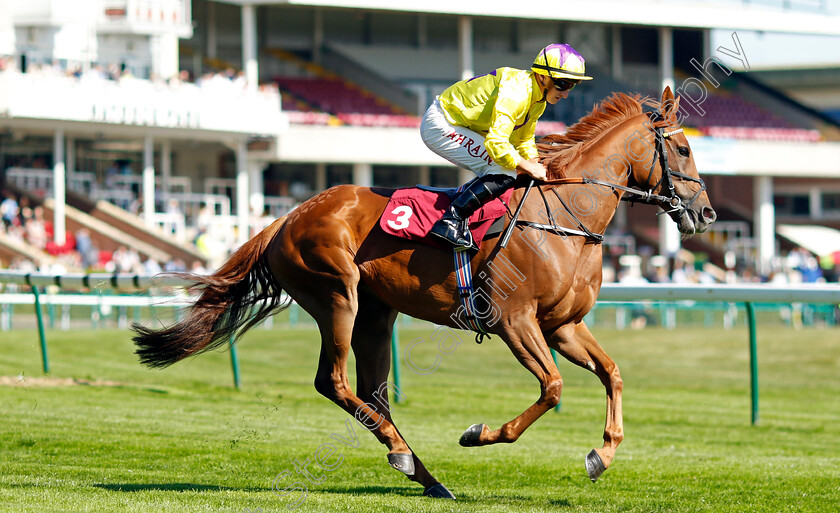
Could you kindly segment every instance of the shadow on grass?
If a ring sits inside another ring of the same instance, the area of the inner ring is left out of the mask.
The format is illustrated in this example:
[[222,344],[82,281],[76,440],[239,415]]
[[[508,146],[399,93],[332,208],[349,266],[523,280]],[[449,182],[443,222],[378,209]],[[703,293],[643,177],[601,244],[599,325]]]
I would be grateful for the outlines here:
[[[316,490],[318,493],[329,494],[370,495],[397,495],[407,497],[422,497],[423,492],[421,487],[396,487],[377,485],[346,487]],[[454,492],[458,503],[478,503],[490,501],[495,503],[499,502],[513,504],[520,502],[534,502],[534,497],[515,494],[511,495],[496,494],[477,496]],[[573,504],[567,499],[549,499],[545,502],[550,506],[560,508],[570,508]]]
[[240,488],[190,483],[110,483],[108,484],[96,483],[94,487],[112,491],[128,492],[159,491],[192,492],[213,491],[239,491],[256,492],[267,491],[267,489],[261,488]]
[[378,485],[368,485],[364,486],[345,487],[335,488],[329,488],[311,491],[315,492],[329,494],[369,495],[390,495],[392,494],[409,497],[422,496],[423,490],[421,486],[411,487],[407,486],[403,487],[397,487]]
[[549,499],[547,502],[548,505],[556,507],[572,507],[572,503],[567,499]]

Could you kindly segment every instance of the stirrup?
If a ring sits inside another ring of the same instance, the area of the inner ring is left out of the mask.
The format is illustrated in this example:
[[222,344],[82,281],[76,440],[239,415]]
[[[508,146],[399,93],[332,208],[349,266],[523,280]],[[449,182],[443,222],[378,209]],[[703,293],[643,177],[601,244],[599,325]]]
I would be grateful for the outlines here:
[[472,235],[467,225],[467,221],[459,221],[455,219],[444,217],[435,223],[429,233],[451,245],[455,251],[478,250]]

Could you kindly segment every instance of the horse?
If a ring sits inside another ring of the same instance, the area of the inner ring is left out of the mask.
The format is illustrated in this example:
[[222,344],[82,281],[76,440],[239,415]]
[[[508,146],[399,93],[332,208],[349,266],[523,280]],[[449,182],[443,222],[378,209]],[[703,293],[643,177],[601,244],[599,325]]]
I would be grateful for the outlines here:
[[[657,205],[675,221],[684,238],[706,230],[716,219],[685,136],[678,127],[679,101],[667,87],[660,100],[615,92],[561,135],[546,136],[539,144],[540,158],[548,170],[547,179],[532,189],[518,181],[508,206],[521,205],[521,218],[504,249],[497,238],[486,239],[470,263],[475,282],[485,293],[485,311],[493,309],[492,323],[484,319],[487,332],[502,338],[518,361],[540,382],[539,398],[516,417],[495,430],[482,423],[471,426],[461,435],[460,444],[466,447],[515,442],[531,424],[560,401],[563,382],[549,349],[595,374],[606,389],[607,411],[602,447],[591,450],[583,461],[593,483],[611,464],[624,437],[621,400],[623,385],[618,367],[599,344],[582,319],[596,302],[602,279],[602,236],[622,197]],[[316,390],[361,421],[388,450],[388,463],[424,488],[423,495],[454,499],[454,495],[429,472],[398,430],[381,390],[390,372],[392,328],[398,312],[453,328],[464,328],[457,318],[458,293],[451,251],[385,234],[377,223],[394,189],[340,185],[314,196],[246,242],[213,275],[191,276],[202,292],[183,320],[160,330],[134,324],[134,340],[141,364],[162,368],[183,359],[222,346],[289,303],[281,298],[284,292],[314,318],[320,330],[321,348],[314,384]],[[347,361],[351,348],[358,364],[355,392],[348,379]],[[375,400],[387,406],[380,411],[370,406]],[[503,266],[516,272],[504,276]]]

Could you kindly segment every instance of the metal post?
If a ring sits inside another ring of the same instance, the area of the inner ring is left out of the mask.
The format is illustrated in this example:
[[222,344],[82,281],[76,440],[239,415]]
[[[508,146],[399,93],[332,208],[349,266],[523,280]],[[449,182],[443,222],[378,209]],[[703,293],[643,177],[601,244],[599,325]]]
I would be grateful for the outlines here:
[[49,322],[49,328],[51,329],[55,329],[55,305],[51,302],[50,301],[47,305],[47,309]]
[[144,137],[143,163],[142,184],[142,191],[143,219],[146,226],[150,228],[154,226],[155,222],[155,179],[154,156],[154,138],[150,135]]
[[62,331],[69,331],[71,324],[71,306],[66,304],[62,305],[62,310],[61,327]]
[[118,318],[118,328],[122,330],[122,329],[126,329],[127,325],[127,306],[120,306],[117,308]]
[[66,176],[64,149],[65,149],[64,130],[59,128],[55,131],[54,138],[53,188],[54,208],[53,224],[54,228],[54,235],[53,240],[58,245],[64,245],[66,242],[66,210],[65,206],[66,200]]
[[161,141],[160,159],[161,169],[161,186],[162,200],[164,203],[164,211],[167,210],[168,203],[171,192],[171,167],[172,157],[171,142],[168,138]]
[[0,306],[0,331],[11,331],[11,308],[9,304],[5,303]]
[[38,327],[41,350],[43,371],[45,374],[49,374],[49,367],[47,347],[43,320],[39,295],[37,287],[31,286],[34,297],[36,317]]
[[[393,377],[393,383],[399,391],[401,390],[400,377],[400,369],[399,346],[398,342],[399,338],[398,331],[398,327],[395,321],[392,328],[391,343],[392,369]],[[400,394],[394,393],[394,402],[398,404],[400,403]]]
[[462,81],[468,79],[474,75],[473,56],[473,26],[471,17],[461,15],[458,20],[458,41],[459,63]]
[[154,320],[156,319],[155,314],[155,306],[152,300],[151,299],[151,294],[152,294],[150,290],[146,290],[145,293],[148,298],[149,298],[148,311],[149,319]]
[[240,373],[237,354],[236,350],[235,339],[235,334],[232,334],[230,340],[230,352],[232,371],[233,371],[234,383],[237,390],[239,390],[241,384],[240,377]]
[[257,91],[259,82],[259,72],[257,50],[257,29],[256,25],[257,13],[257,5],[243,4],[241,12],[242,61],[247,80],[247,86],[249,90]]
[[758,270],[763,275],[769,275],[775,255],[775,230],[776,225],[773,189],[774,185],[773,176],[755,176],[753,190],[753,218],[756,222],[755,235],[758,242]]
[[237,244],[241,245],[248,241],[250,237],[249,224],[249,189],[248,156],[247,145],[245,141],[238,143],[236,154],[236,166],[237,170],[236,179],[236,213],[238,230],[237,233]]
[[298,322],[299,314],[298,304],[293,302],[290,307],[289,312],[289,323],[291,327],[296,327]]
[[754,307],[751,302],[746,302],[746,308],[748,317],[749,331],[750,366],[751,382],[751,421],[752,425],[757,425],[759,418],[759,403],[758,380],[757,345],[756,338],[756,324]]
[[[557,367],[558,363],[558,356],[557,352],[553,349],[551,349],[551,353],[555,364]],[[562,404],[562,401],[559,401],[557,405],[553,408],[556,413],[560,413]]]

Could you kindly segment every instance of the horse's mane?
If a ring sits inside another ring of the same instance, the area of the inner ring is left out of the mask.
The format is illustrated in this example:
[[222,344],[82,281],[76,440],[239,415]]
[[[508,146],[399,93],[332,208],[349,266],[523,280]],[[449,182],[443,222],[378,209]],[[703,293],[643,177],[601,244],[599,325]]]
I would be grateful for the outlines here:
[[[548,178],[553,179],[563,177],[567,168],[578,156],[583,150],[587,148],[613,127],[628,119],[644,113],[644,106],[649,106],[659,110],[661,104],[648,97],[643,97],[639,94],[629,95],[618,91],[594,106],[592,112],[584,116],[564,133],[545,136],[537,146],[540,153],[541,162],[548,168]],[[654,127],[660,123],[653,123]]]

